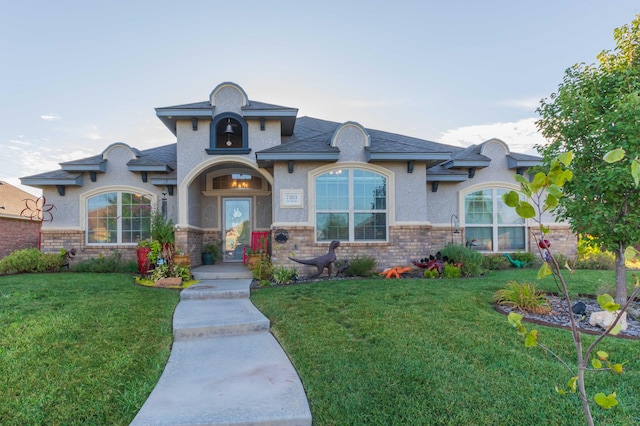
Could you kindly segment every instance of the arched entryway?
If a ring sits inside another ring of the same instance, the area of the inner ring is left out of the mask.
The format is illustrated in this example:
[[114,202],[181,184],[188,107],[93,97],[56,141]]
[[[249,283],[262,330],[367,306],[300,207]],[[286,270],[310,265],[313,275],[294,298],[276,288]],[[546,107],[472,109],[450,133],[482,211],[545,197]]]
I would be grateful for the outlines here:
[[271,177],[264,169],[259,169],[249,162],[229,159],[229,161],[219,161],[202,168],[199,173],[195,174],[189,185],[185,188],[186,197],[181,202],[186,204],[184,214],[180,219],[181,224],[187,218],[188,244],[200,248],[208,244],[218,244],[221,255],[218,261],[225,262],[242,262],[246,251],[250,245],[252,233],[267,231],[271,228],[273,207]]

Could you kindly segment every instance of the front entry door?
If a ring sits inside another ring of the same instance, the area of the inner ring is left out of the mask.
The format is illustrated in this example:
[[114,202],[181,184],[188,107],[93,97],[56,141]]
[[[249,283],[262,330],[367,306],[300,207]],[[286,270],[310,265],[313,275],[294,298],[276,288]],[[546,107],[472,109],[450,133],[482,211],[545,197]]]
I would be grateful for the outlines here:
[[223,243],[224,257],[224,261],[229,262],[242,262],[244,250],[250,248],[251,226],[251,199],[247,198],[225,198],[223,201],[223,220],[224,238]]

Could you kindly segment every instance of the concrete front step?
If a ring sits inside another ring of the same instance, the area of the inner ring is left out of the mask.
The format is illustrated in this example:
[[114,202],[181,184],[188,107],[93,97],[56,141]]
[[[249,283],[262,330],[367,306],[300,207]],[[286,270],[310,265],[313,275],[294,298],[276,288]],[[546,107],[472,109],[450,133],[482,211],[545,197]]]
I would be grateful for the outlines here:
[[175,342],[191,339],[199,339],[224,335],[259,332],[259,331],[268,332],[270,325],[269,320],[247,299],[219,299],[215,300],[183,300],[178,304],[174,313],[173,324]]
[[247,266],[240,263],[222,263],[224,264],[208,265],[202,265],[192,269],[192,273],[195,279],[202,280],[218,280],[241,279],[252,279],[253,277],[252,273]]
[[197,284],[187,288],[180,293],[181,300],[195,300],[218,299],[224,299],[243,298],[248,299],[250,296],[250,291],[251,279],[229,279],[225,280],[202,280]]
[[269,332],[242,335],[224,336],[199,340],[179,341],[174,343],[168,363],[157,385],[131,425],[218,425],[307,426],[312,424],[311,414],[303,387],[295,370],[275,339]]

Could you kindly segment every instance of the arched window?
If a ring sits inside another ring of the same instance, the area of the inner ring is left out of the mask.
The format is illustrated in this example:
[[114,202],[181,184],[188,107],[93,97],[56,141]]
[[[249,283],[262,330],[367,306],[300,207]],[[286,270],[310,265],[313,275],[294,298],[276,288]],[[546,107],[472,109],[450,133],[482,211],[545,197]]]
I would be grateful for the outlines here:
[[210,131],[210,147],[206,150],[208,154],[214,154],[218,155],[229,154],[248,154],[251,150],[248,145],[248,133],[247,124],[241,116],[233,113],[224,113],[215,117],[211,124]]
[[336,169],[315,177],[316,217],[315,224],[317,241],[330,241],[334,240],[349,241],[386,241],[387,237],[388,218],[387,211],[387,180],[385,176],[370,171],[358,169]]
[[502,195],[509,190],[501,188],[486,188],[467,194],[464,198],[465,238],[467,245],[478,250],[494,252],[501,252],[526,249],[526,234],[525,221],[515,213],[515,209],[508,207],[502,200]]
[[87,244],[122,244],[135,243],[150,237],[151,199],[144,195],[127,192],[113,191],[92,196],[87,199],[87,233],[86,240]]

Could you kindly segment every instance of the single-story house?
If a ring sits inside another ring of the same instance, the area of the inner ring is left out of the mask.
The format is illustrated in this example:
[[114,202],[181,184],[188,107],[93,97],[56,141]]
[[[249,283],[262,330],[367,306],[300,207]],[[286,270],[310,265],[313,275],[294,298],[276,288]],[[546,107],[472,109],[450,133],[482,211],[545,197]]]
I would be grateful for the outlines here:
[[0,259],[15,250],[30,248],[38,248],[40,227],[42,215],[38,203],[37,205],[38,197],[31,194],[4,181],[0,181],[0,237]]
[[[156,108],[156,115],[176,138],[176,144],[141,150],[120,141],[107,146],[100,155],[59,164],[62,169],[23,178],[21,183],[42,188],[49,202],[56,206],[54,221],[42,224],[43,249],[77,248],[78,258],[90,257],[116,249],[132,257],[138,240],[149,236],[149,207],[165,212],[175,222],[176,244],[190,252],[193,264],[198,266],[203,245],[216,241],[224,254],[222,262],[240,262],[253,234],[269,232],[274,265],[302,267],[287,257],[308,258],[325,253],[332,239],[341,241],[337,257],[374,256],[381,268],[407,264],[411,260],[435,253],[447,243],[464,244],[473,241],[473,247],[485,253],[495,253],[536,250],[529,232],[536,224],[522,219],[500,201],[502,192],[518,188],[512,176],[540,163],[540,157],[512,152],[504,142],[495,138],[466,149],[365,127],[355,122],[339,123],[297,115],[298,109],[251,100],[239,85],[227,81],[215,87],[206,101]],[[576,242],[567,225],[545,218],[554,230],[552,238],[555,250],[569,256],[575,255]]]

